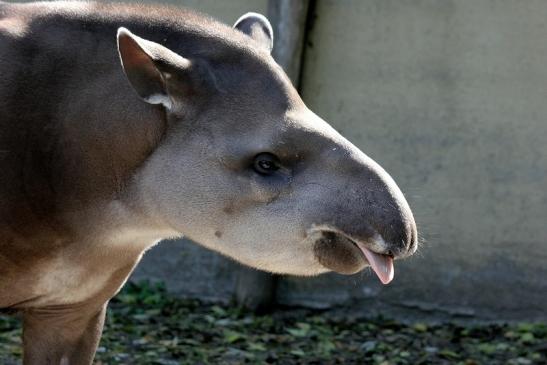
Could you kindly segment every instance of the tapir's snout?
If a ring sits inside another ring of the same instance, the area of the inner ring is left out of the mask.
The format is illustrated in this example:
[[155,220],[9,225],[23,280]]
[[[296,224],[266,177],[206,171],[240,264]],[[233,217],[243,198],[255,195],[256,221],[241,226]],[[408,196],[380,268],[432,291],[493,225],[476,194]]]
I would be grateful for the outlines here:
[[370,266],[384,284],[390,283],[394,275],[393,260],[413,255],[417,248],[417,228],[412,212],[402,192],[388,173],[369,157],[359,151],[351,154],[344,153],[344,157],[336,159],[337,186],[344,186],[333,195],[328,211],[330,216],[318,224],[314,224],[307,233],[314,242],[314,253],[317,260],[328,269],[344,274],[352,274],[362,270],[365,266]]

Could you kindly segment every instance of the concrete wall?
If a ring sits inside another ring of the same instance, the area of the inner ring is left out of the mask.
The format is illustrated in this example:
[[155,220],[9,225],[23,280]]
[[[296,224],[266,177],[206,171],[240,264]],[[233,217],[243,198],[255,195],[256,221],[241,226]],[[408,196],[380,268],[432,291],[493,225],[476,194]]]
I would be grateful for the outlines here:
[[[304,69],[303,96],[310,106],[388,170],[406,193],[417,217],[425,243],[420,255],[399,266],[394,285],[381,288],[371,280],[346,281],[334,276],[306,282],[288,278],[282,292],[282,302],[294,304],[317,299],[326,303],[375,298],[374,304],[483,316],[546,316],[547,294],[547,1],[516,2],[512,1],[324,1],[317,1],[317,19],[312,31]],[[321,297],[325,287],[339,291],[336,297]]]
[[[406,194],[417,218],[424,243],[419,255],[397,265],[394,283],[383,288],[370,273],[347,277],[331,274],[312,279],[285,278],[279,283],[278,300],[282,304],[315,306],[350,305],[362,313],[381,312],[401,316],[448,315],[489,319],[547,318],[547,120],[547,1],[482,0],[466,1],[318,0],[315,9],[316,19],[310,32],[303,71],[303,97],[311,107],[389,171]],[[235,285],[234,264],[188,244],[164,244],[147,254],[135,277],[167,278],[171,288],[183,295],[193,295],[228,300]],[[231,23],[239,14],[249,10],[265,11],[265,2],[210,2],[211,7],[196,1],[204,9]]]

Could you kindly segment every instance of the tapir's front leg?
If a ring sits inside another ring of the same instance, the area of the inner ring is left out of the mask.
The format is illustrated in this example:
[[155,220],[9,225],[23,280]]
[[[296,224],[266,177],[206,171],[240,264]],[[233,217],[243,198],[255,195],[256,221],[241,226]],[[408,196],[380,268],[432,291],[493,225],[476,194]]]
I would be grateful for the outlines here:
[[101,306],[64,308],[54,307],[29,310],[24,315],[23,342],[24,346],[23,365],[91,365],[103,329],[106,307],[106,303]]

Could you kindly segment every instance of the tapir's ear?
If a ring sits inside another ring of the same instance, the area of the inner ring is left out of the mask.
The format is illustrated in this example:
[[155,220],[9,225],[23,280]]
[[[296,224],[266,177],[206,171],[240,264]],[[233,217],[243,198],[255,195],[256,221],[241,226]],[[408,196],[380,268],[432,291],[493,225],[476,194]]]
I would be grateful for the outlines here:
[[239,18],[234,25],[234,28],[244,33],[252,38],[256,41],[269,52],[271,52],[273,45],[273,31],[270,23],[266,17],[257,13],[249,12]]
[[119,54],[124,71],[129,81],[140,97],[147,102],[151,104],[162,104],[168,109],[172,108],[173,104],[172,96],[169,91],[169,80],[172,76],[169,70],[175,70],[179,73],[191,69],[191,62],[183,57],[160,45],[160,44],[143,39],[133,34],[124,27],[118,29],[117,37]]

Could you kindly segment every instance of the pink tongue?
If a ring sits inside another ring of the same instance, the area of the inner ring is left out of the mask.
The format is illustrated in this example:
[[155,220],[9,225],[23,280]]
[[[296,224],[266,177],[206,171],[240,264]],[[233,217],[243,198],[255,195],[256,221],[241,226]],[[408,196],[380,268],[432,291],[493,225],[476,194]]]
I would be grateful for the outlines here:
[[377,275],[380,280],[383,284],[388,284],[393,280],[394,274],[393,258],[389,256],[378,254],[370,250],[360,243],[357,243],[358,247],[361,249],[372,268]]

